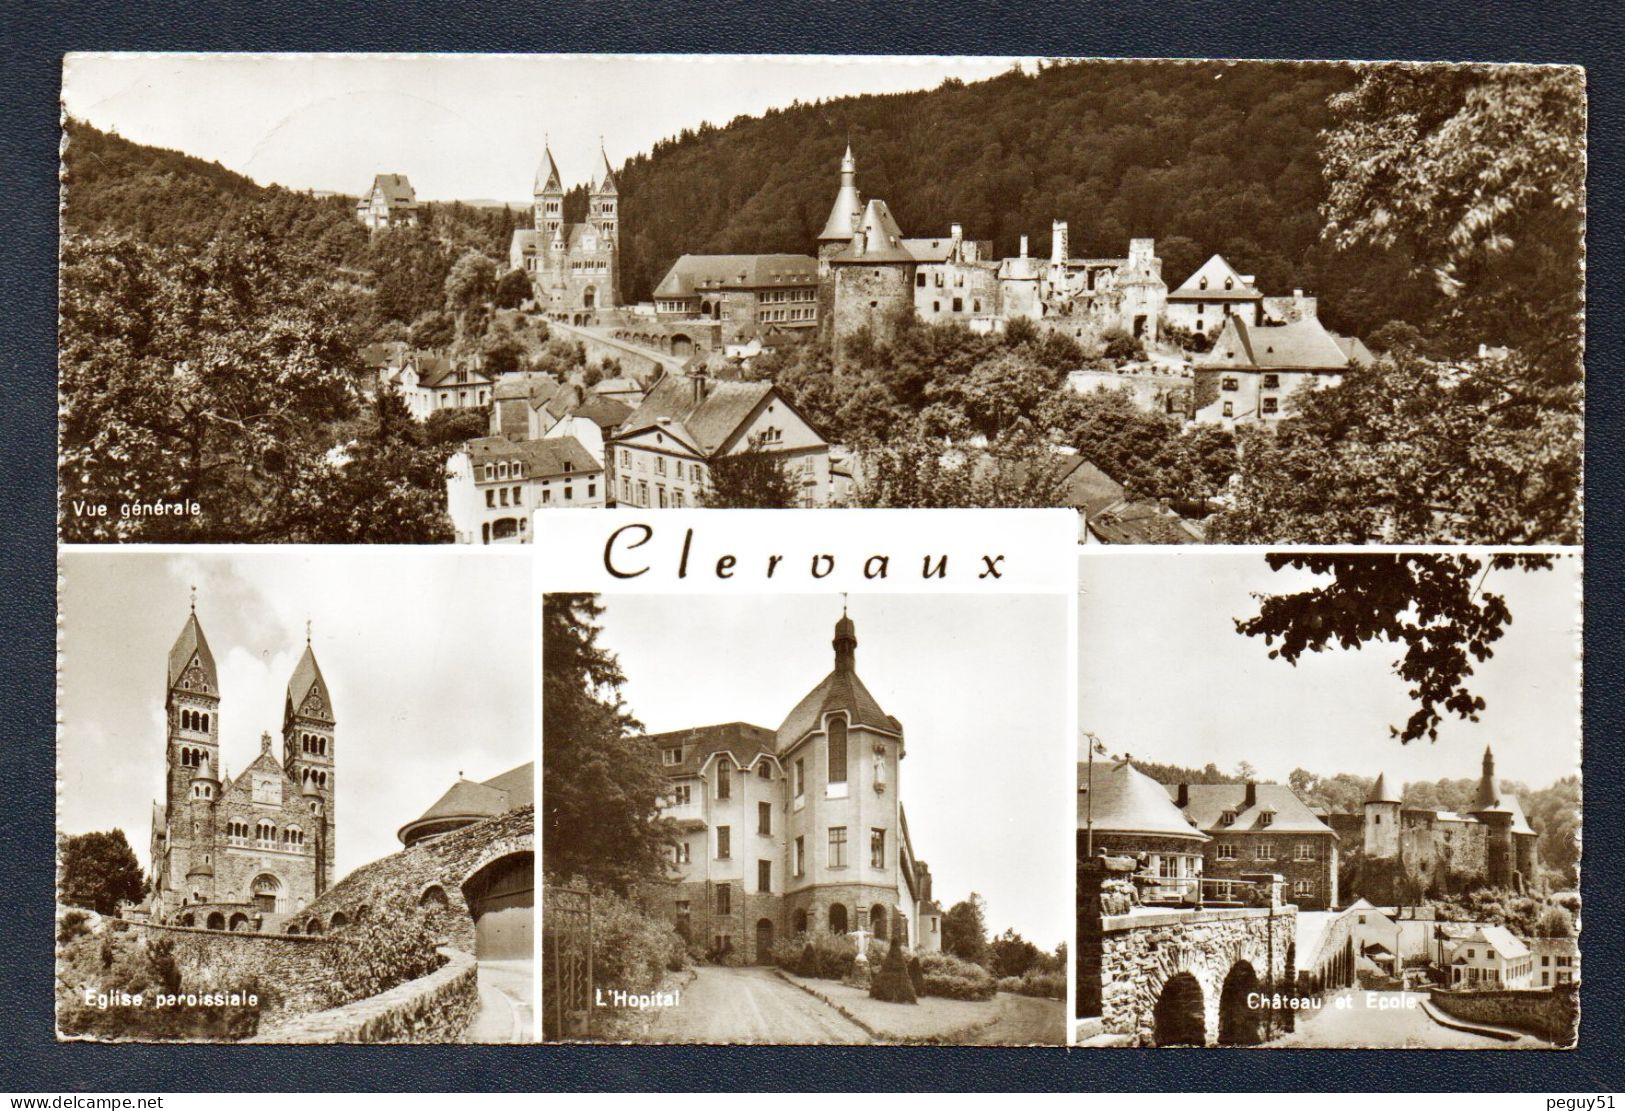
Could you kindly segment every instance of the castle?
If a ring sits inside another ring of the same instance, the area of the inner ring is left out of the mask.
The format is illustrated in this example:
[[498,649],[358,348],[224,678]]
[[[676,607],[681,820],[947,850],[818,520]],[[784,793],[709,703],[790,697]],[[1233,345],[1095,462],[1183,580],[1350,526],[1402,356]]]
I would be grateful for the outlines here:
[[833,206],[817,241],[820,319],[827,323],[826,333],[837,345],[865,327],[878,336],[889,335],[896,319],[911,309],[925,322],[959,321],[976,330],[994,331],[1019,318],[1079,338],[1118,329],[1149,342],[1156,339],[1168,294],[1152,238],[1131,238],[1126,258],[1076,258],[1071,255],[1066,221],[1054,221],[1048,262],[1030,256],[1025,235],[1016,258],[994,259],[990,242],[966,240],[961,225],[954,224],[945,238],[906,238],[883,199],[863,200],[856,183],[857,163],[849,146],[840,165],[840,180]]
[[855,623],[844,612],[834,628],[834,669],[794,706],[777,730],[739,722],[648,736],[670,784],[663,815],[676,821],[681,838],[672,855],[673,883],[644,889],[643,900],[693,943],[713,953],[759,963],[771,962],[774,939],[820,931],[843,934],[859,930],[930,952],[941,949],[941,912],[932,899],[930,869],[915,857],[900,796],[900,768],[905,749],[902,723],[885,713],[857,675]]
[[220,770],[221,692],[216,664],[193,602],[192,610],[168,655],[165,698],[166,734],[165,797],[153,807],[151,845],[153,884],[149,908],[152,921],[205,928],[278,932],[284,919],[306,907],[331,884],[334,869],[335,715],[328,689],[308,640],[285,691],[282,760],[273,756],[271,734],[262,733],[260,754],[234,780]]
[[1358,814],[1332,814],[1327,819],[1345,843],[1362,846],[1350,884],[1351,891],[1379,905],[1413,903],[1429,891],[1452,892],[1480,884],[1522,891],[1537,879],[1537,837],[1516,797],[1502,794],[1496,782],[1493,753],[1487,746],[1472,810],[1466,814],[1406,807],[1380,774]]
[[618,188],[606,155],[601,148],[599,170],[589,186],[587,222],[564,223],[565,191],[550,149],[546,149],[534,183],[534,228],[514,230],[510,246],[510,268],[523,270],[530,276],[536,307],[551,318],[578,324],[593,324],[599,311],[619,306],[618,217]]

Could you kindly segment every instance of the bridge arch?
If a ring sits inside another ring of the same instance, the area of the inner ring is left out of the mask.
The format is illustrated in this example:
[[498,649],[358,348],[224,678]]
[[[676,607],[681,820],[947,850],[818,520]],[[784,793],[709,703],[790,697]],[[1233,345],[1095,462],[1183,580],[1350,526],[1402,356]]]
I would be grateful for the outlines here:
[[1265,987],[1252,964],[1245,960],[1238,960],[1232,965],[1223,982],[1219,1004],[1218,1045],[1258,1045],[1264,1040],[1263,1012],[1249,1001],[1249,997],[1262,992]]
[[1157,1046],[1203,1046],[1207,1045],[1206,995],[1196,977],[1190,971],[1181,971],[1168,979],[1158,993],[1153,1015],[1153,1043]]

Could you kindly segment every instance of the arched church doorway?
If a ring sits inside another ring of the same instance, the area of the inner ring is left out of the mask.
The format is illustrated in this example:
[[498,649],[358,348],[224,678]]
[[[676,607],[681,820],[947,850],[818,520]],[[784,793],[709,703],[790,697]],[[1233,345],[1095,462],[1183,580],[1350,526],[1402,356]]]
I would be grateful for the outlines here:
[[1204,1046],[1206,1042],[1203,993],[1200,983],[1189,973],[1179,973],[1165,984],[1154,1008],[1154,1042],[1157,1046],[1182,1045]]
[[592,286],[588,286],[583,292],[583,296],[582,305],[584,309],[591,309],[595,308],[596,296],[596,289]]
[[261,912],[274,913],[278,910],[278,896],[281,889],[281,882],[273,875],[263,872],[251,882],[252,901]]
[[207,929],[214,930],[224,930],[226,927],[226,922],[223,914],[219,912],[213,912],[208,915],[205,925]]
[[525,850],[500,857],[484,866],[463,885],[464,899],[475,922],[476,958],[483,960],[531,960],[533,955],[534,891],[533,853]]

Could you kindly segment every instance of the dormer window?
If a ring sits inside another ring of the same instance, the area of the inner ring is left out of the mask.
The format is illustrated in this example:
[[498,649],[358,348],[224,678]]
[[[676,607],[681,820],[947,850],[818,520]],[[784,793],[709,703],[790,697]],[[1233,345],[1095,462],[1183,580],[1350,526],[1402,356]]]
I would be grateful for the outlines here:
[[1227,277],[1225,280],[1225,290],[1233,290],[1234,282],[1232,278]]
[[1220,820],[1220,824],[1227,827],[1234,825],[1238,813],[1234,810],[1225,810],[1221,816]]
[[1199,282],[1199,289],[1205,290],[1208,286],[1208,280],[1204,275]]
[[673,766],[681,764],[683,750],[681,746],[672,746],[664,749],[662,753],[662,761],[664,766]]
[[1266,827],[1271,825],[1273,821],[1274,811],[1270,810],[1264,810],[1260,812],[1259,821],[1260,827]]

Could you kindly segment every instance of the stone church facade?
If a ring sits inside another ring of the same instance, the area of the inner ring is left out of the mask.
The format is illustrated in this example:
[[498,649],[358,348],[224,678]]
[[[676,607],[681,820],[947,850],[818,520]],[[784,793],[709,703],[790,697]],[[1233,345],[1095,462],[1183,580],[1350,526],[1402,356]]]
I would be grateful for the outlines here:
[[792,709],[777,730],[740,722],[682,730],[648,737],[670,782],[664,814],[676,822],[681,840],[673,852],[671,883],[646,886],[639,894],[646,906],[669,920],[692,944],[724,958],[765,964],[777,939],[819,931],[845,935],[859,930],[930,952],[941,949],[941,912],[932,899],[930,869],[914,855],[900,796],[900,768],[904,753],[903,726],[883,711],[855,672],[856,626],[844,613],[834,629],[834,669]]
[[166,692],[165,798],[154,804],[151,840],[154,885],[149,910],[154,922],[205,928],[278,932],[283,922],[313,902],[333,881],[336,716],[326,684],[308,640],[285,692],[281,758],[273,754],[271,733],[262,733],[259,755],[234,779],[222,769],[220,751],[222,694],[215,661],[194,607],[169,653]]
[[588,220],[578,223],[564,222],[565,189],[551,151],[547,150],[535,177],[533,228],[514,230],[510,245],[510,267],[525,271],[530,278],[536,307],[550,318],[576,324],[594,324],[599,312],[619,307],[619,192],[606,155],[601,149],[599,169],[589,186]]

